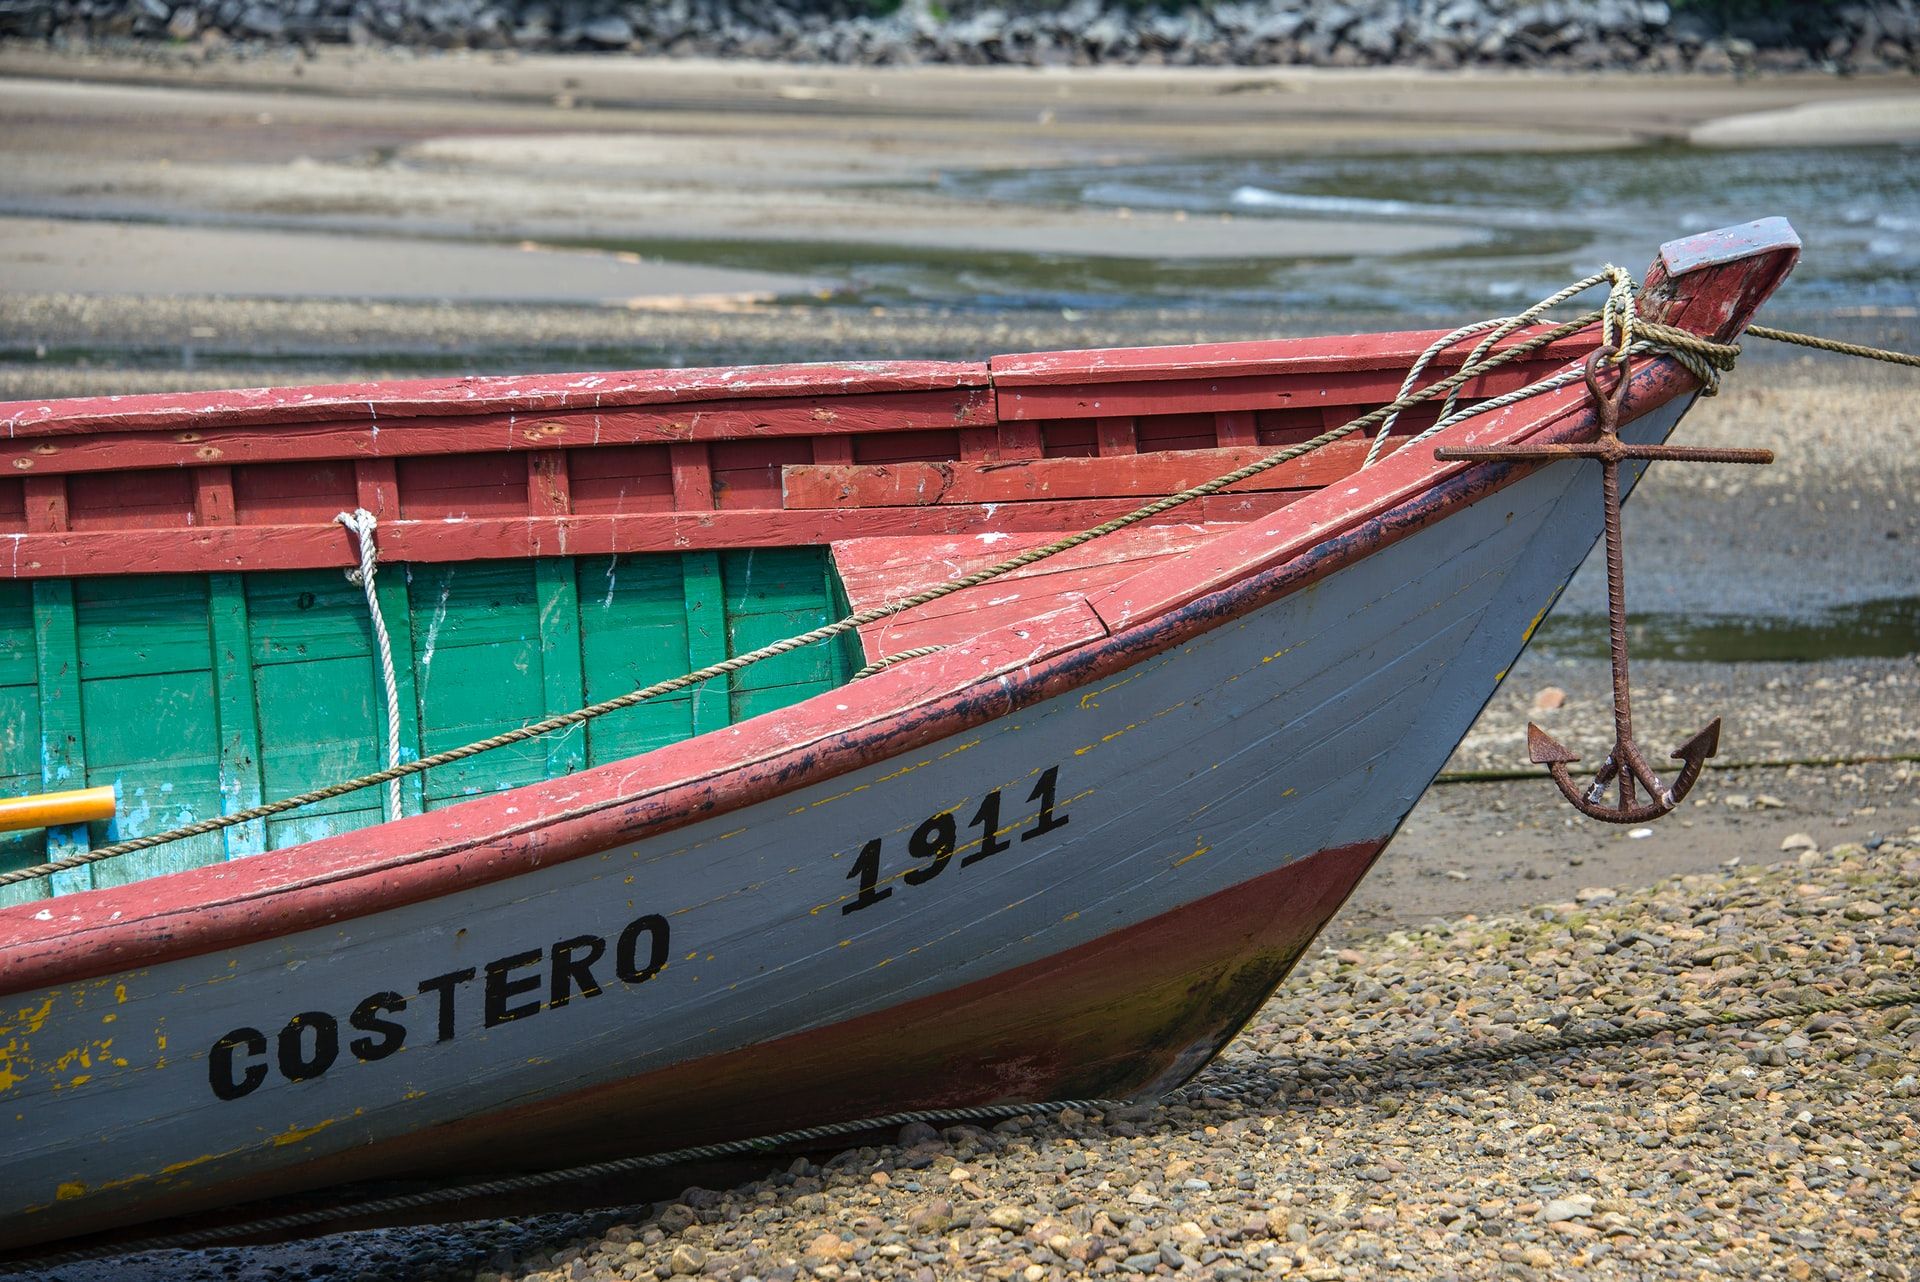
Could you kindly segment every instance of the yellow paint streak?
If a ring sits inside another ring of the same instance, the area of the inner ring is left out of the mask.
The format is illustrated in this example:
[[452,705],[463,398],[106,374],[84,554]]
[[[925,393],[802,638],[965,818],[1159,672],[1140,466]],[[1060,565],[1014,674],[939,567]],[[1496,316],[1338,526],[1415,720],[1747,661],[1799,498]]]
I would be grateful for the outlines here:
[[25,1025],[19,1030],[29,1034],[38,1033],[50,1016],[54,1000],[53,996],[48,996],[37,1010],[24,1008],[15,1014],[12,1024],[0,1025],[0,1034],[16,1032],[16,1026]]
[[163,1177],[173,1176],[216,1159],[220,1154],[205,1154],[200,1156],[184,1160],[161,1168],[159,1174]]
[[818,808],[855,795],[866,790],[871,785],[859,785],[854,788],[842,793],[827,797],[810,804],[809,808]]
[[114,987],[114,995],[117,1004],[124,1004],[128,999],[127,989],[123,983],[116,983]]
[[74,1181],[61,1183],[56,1190],[56,1199],[60,1201],[72,1201],[85,1197],[88,1191],[87,1186],[83,1183]]
[[1536,613],[1523,631],[1522,642],[1523,646],[1529,642],[1551,607],[1551,601]]
[[1178,868],[1199,858],[1211,850],[1211,846],[1205,843],[1203,838],[1197,837],[1193,852],[1175,861],[1172,867]]
[[311,1126],[305,1127],[294,1126],[272,1137],[271,1143],[275,1147],[283,1147],[299,1143],[333,1125],[335,1119],[326,1119]]
[[1260,661],[1263,665],[1283,657],[1297,647],[1297,642],[1295,645],[1291,645],[1262,658]]

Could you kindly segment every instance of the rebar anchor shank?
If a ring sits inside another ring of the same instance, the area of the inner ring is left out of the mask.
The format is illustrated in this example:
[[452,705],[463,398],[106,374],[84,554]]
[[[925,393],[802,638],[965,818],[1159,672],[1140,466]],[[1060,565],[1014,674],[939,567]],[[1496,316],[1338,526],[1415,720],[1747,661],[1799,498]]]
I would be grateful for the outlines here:
[[[1599,371],[1612,353],[1600,348],[1587,358],[1585,380],[1595,402],[1600,431],[1595,440],[1585,443],[1442,448],[1434,456],[1444,461],[1594,459],[1602,464],[1611,659],[1616,737],[1613,749],[1584,792],[1571,777],[1568,767],[1580,759],[1533,723],[1528,724],[1529,759],[1547,767],[1564,796],[1584,814],[1609,823],[1639,823],[1667,814],[1689,792],[1718,745],[1720,720],[1716,718],[1670,755],[1683,764],[1670,789],[1664,786],[1643,757],[1633,738],[1628,668],[1619,468],[1625,459],[1761,464],[1773,462],[1772,451],[1761,449],[1710,449],[1675,446],[1636,446],[1623,443],[1616,434],[1632,373],[1623,353],[1617,363],[1618,377],[1610,392],[1602,390]],[[1609,806],[1602,801],[1609,784],[1617,781],[1618,803]],[[1636,780],[1650,795],[1644,803],[1635,797]]]

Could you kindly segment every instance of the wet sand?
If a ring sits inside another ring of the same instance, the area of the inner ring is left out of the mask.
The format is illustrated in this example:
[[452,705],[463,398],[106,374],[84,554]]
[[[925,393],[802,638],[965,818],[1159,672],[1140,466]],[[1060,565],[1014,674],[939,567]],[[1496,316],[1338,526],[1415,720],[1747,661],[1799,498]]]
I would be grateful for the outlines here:
[[[301,296],[330,253],[326,243],[290,238],[293,231],[508,241],[584,241],[636,250],[657,241],[833,244],[1165,260],[1367,257],[1472,246],[1487,234],[1468,219],[1383,224],[1303,217],[1187,217],[1179,211],[1048,207],[969,198],[941,182],[948,172],[1114,164],[1180,157],[1370,151],[1586,149],[1726,133],[1732,142],[1920,138],[1911,78],[1794,76],[1761,80],[1237,69],[1036,71],[1021,69],[839,69],[577,57],[428,56],[342,51],[202,62],[188,51],[84,59],[13,46],[0,53],[0,215],[255,228],[259,251],[213,267],[192,237],[164,225],[143,231],[141,249],[107,265],[94,231],[62,224],[0,238],[0,275],[18,289],[65,287],[98,292]],[[722,267],[688,267],[652,280],[605,255],[608,290],[556,285],[552,298],[733,296],[806,286],[791,280],[742,281]],[[529,297],[511,283],[478,295],[470,262],[421,252],[404,272],[353,275],[375,297]]]

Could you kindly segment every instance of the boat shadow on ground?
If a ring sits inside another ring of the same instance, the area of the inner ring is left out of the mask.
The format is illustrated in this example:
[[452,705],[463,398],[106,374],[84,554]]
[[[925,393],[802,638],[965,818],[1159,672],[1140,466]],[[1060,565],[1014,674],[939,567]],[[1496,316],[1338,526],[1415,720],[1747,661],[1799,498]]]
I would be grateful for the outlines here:
[[1029,1143],[1173,1138],[1201,1125],[1254,1124],[1296,1117],[1303,1128],[1317,1111],[1333,1106],[1500,1084],[1538,1071],[1536,1057],[1576,1055],[1584,1062],[1675,1037],[1670,1029],[1633,1030],[1608,1044],[1540,1049],[1518,1038],[1476,1045],[1472,1063],[1433,1063],[1410,1069],[1402,1060],[1441,1052],[1437,1046],[1386,1047],[1345,1057],[1218,1061],[1160,1101],[1128,1104],[1086,1117],[1017,1119],[990,1129],[964,1124],[948,1127],[934,1139],[903,1147],[894,1128],[854,1135],[831,1147],[796,1146],[749,1158],[693,1163],[614,1178],[591,1179],[446,1204],[424,1223],[419,1214],[372,1217],[352,1212],[351,1203],[427,1187],[386,1184],[260,1204],[261,1218],[338,1207],[339,1218],[292,1235],[267,1233],[241,1243],[196,1249],[150,1251],[40,1269],[24,1262],[0,1277],[30,1277],[50,1282],[193,1282],[203,1279],[300,1279],[342,1276],[412,1282],[469,1279],[479,1269],[508,1270],[624,1226],[638,1242],[649,1229],[677,1230],[673,1219],[718,1221],[716,1207],[733,1197],[773,1193],[776,1204],[818,1192],[824,1174],[853,1164],[905,1171],[930,1169],[952,1146],[965,1145],[970,1161],[1020,1135]]

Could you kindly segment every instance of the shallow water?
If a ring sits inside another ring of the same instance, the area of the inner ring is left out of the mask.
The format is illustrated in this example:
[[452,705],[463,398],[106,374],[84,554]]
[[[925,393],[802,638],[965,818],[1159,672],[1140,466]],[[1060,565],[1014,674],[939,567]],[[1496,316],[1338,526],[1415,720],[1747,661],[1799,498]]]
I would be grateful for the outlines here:
[[[1795,616],[1634,612],[1628,626],[1629,653],[1636,659],[1731,662],[1808,662],[1830,659],[1899,657],[1920,652],[1920,595],[1863,600]],[[1583,614],[1562,616],[1556,613],[1543,622],[1532,643],[1535,650],[1551,658],[1606,658],[1609,653],[1608,619],[1603,615]]]
[[[1015,264],[982,264],[972,279],[954,281],[968,297],[984,292],[999,299],[1074,305],[1225,301],[1334,309],[1495,310],[1534,299],[1611,261],[1640,273],[1653,243],[1775,213],[1790,218],[1809,248],[1779,302],[1797,308],[1920,306],[1920,147],[1713,150],[1665,146],[1548,154],[1472,153],[1368,154],[1232,159],[952,176],[946,184],[956,192],[1009,202],[1172,210],[1217,217],[1326,217],[1391,225],[1411,222],[1465,225],[1481,232],[1475,243],[1454,251],[1341,262],[1296,260],[1161,265],[1157,273],[1090,268],[1077,288],[1062,288],[1071,263],[1044,261],[1045,270],[1008,271]],[[924,298],[937,294],[937,281],[900,275],[890,283]],[[1196,217],[1191,234],[1204,237],[1207,223]]]

